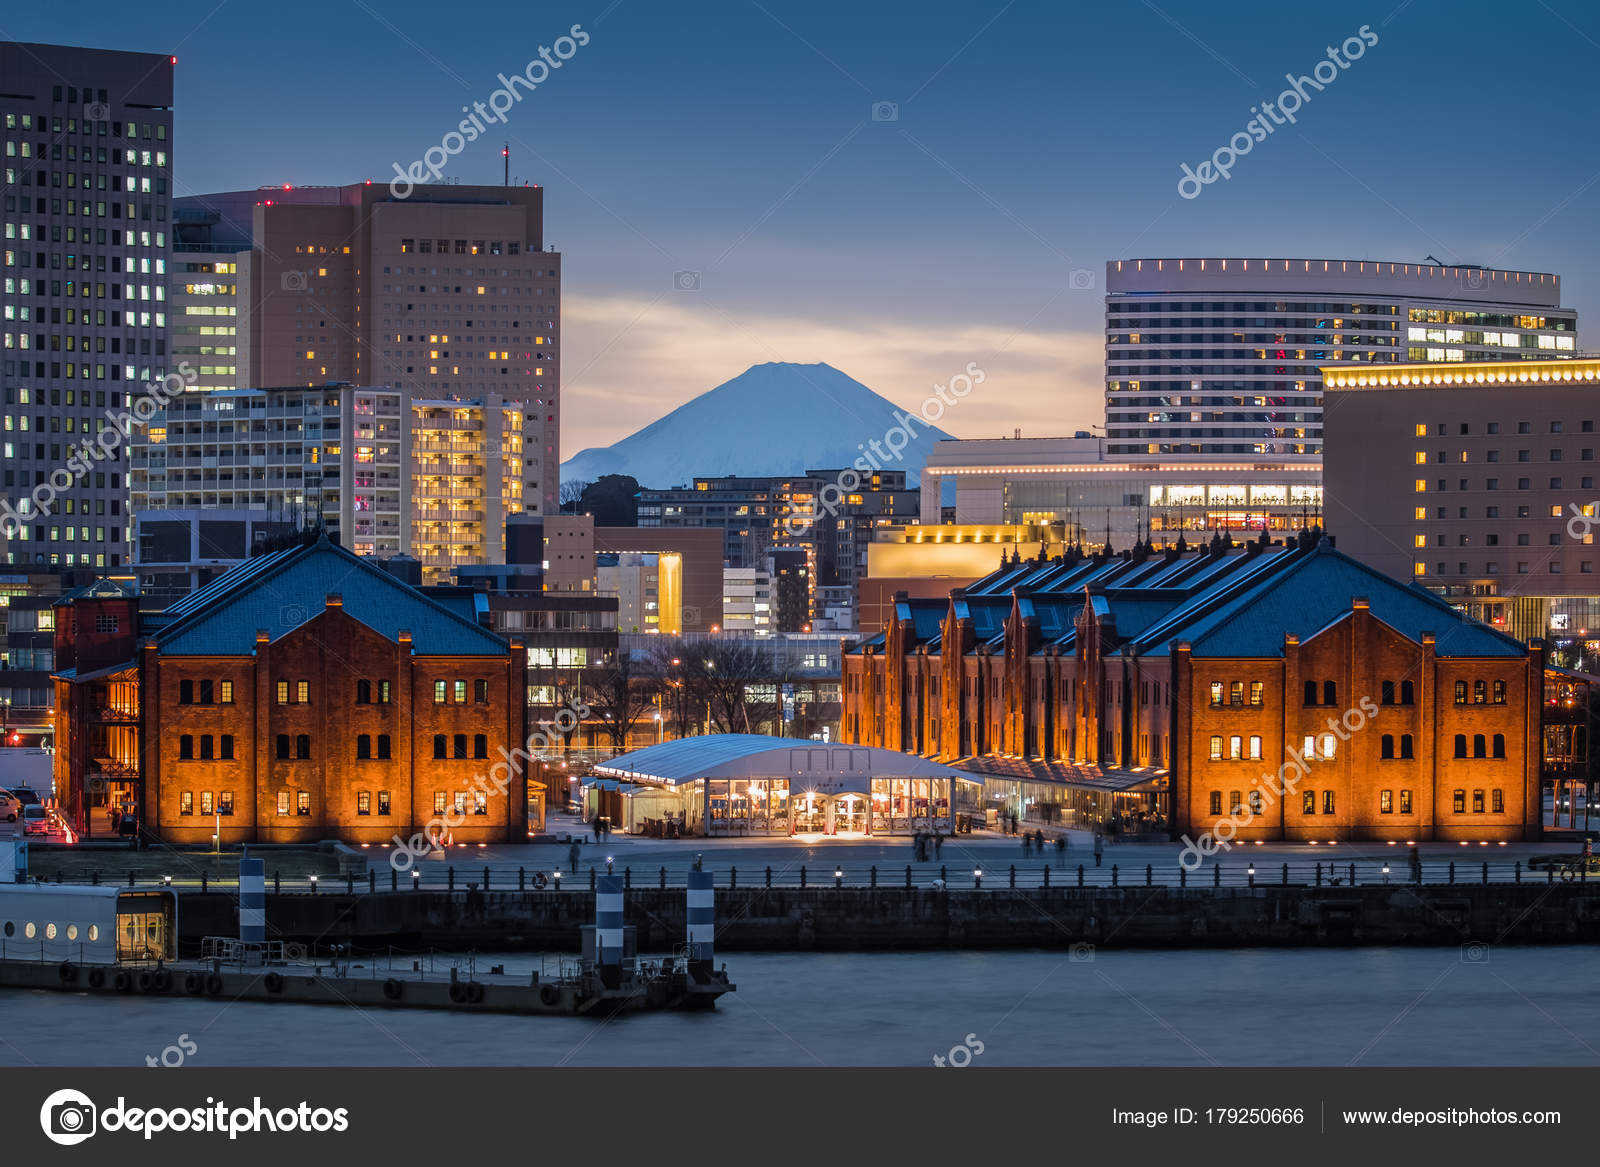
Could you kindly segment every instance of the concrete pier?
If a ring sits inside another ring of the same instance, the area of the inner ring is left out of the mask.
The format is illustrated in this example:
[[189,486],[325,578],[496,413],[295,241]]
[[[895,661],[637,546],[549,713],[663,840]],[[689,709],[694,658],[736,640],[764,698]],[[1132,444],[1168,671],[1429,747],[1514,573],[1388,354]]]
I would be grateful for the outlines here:
[[[1155,887],[949,890],[864,888],[717,888],[717,948],[725,952],[904,949],[1067,948],[1074,944],[1156,948],[1201,947],[1600,943],[1600,884],[1539,884],[1323,887],[1188,888]],[[589,893],[429,891],[367,894],[267,895],[268,930],[279,939],[374,950],[390,944],[407,949],[577,952],[581,928],[594,920],[595,898]],[[636,929],[639,950],[670,951],[681,945],[689,929],[688,906],[682,889],[636,889],[625,896],[624,923]],[[235,927],[237,907],[230,895],[184,894],[180,916],[186,953],[204,936],[225,934]]]

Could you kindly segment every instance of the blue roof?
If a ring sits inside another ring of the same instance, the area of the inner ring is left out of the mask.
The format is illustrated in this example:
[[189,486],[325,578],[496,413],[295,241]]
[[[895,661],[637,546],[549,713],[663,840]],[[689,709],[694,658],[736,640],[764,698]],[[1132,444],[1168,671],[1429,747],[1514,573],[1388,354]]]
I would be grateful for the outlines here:
[[256,630],[265,630],[273,642],[321,614],[329,594],[339,594],[345,613],[393,642],[402,630],[410,632],[415,655],[505,655],[507,642],[456,612],[436,602],[371,562],[325,540],[252,558],[171,606],[166,613],[173,621],[151,634],[163,655],[247,655],[254,651]]
[[913,620],[916,642],[937,649],[936,632],[952,602],[958,618],[970,618],[978,643],[999,639],[1015,597],[1022,614],[1037,619],[1043,642],[1065,649],[1075,643],[1074,620],[1087,602],[1101,618],[1114,618],[1116,644],[1106,646],[1107,654],[1164,656],[1174,641],[1187,641],[1196,657],[1271,657],[1281,655],[1286,633],[1305,642],[1350,613],[1355,597],[1366,597],[1374,617],[1415,643],[1431,632],[1440,657],[1515,657],[1527,651],[1520,642],[1462,613],[1431,592],[1390,578],[1336,550],[1326,538],[1310,548],[1293,543],[1222,550],[1199,554],[1089,560],[1073,563],[1010,565],[967,587],[959,600],[915,599],[902,603],[899,617]]
[[1284,570],[1267,574],[1266,578],[1181,630],[1181,637],[1190,641],[1195,656],[1267,657],[1281,655],[1285,632],[1297,635],[1303,643],[1350,612],[1353,597],[1366,596],[1373,616],[1415,643],[1430,631],[1435,637],[1435,653],[1441,657],[1516,657],[1527,651],[1519,641],[1459,612],[1429,592],[1400,583],[1339,552],[1325,543]]

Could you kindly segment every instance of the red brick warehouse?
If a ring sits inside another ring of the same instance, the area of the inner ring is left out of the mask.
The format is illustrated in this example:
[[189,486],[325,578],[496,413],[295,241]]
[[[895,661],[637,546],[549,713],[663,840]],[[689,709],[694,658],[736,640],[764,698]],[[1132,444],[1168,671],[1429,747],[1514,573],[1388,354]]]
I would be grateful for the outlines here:
[[1297,543],[1229,546],[1218,539],[1195,555],[1143,546],[1125,555],[1015,561],[942,601],[899,596],[888,628],[845,654],[842,741],[914,752],[984,776],[989,802],[1005,801],[1005,811],[1095,829],[1129,819],[1177,838],[1224,828],[1247,840],[1512,841],[1542,836],[1541,796],[1569,777],[1582,745],[1584,677],[1546,666],[1542,641],[1521,643],[1461,613],[1430,593],[1389,579],[1309,535]]
[[147,838],[174,843],[209,843],[220,818],[223,843],[282,843],[332,839],[375,843],[412,835],[450,812],[456,843],[513,841],[543,827],[528,821],[529,787],[543,778],[512,766],[505,792],[491,779],[508,775],[504,759],[525,747],[525,664],[522,649],[479,626],[470,614],[424,594],[374,565],[324,540],[251,559],[161,613],[139,615],[135,595],[105,582],[61,600],[56,622],[57,797],[77,832],[92,838],[110,833],[113,807],[130,803]]

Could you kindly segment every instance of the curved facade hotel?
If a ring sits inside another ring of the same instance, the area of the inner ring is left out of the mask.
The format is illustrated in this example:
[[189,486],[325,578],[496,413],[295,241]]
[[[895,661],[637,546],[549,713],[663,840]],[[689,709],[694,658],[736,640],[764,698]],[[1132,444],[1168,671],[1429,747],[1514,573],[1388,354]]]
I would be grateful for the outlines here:
[[1106,384],[1108,455],[1119,456],[1320,455],[1323,447],[1321,366],[1336,363],[1388,364],[1473,362],[1571,354],[1576,351],[1576,312],[1561,307],[1560,278],[1554,274],[1385,261],[1322,259],[1160,258],[1109,261],[1106,273]]
[[1034,820],[1198,836],[1219,827],[1244,840],[1510,841],[1540,837],[1543,784],[1580,779],[1585,772],[1583,677],[1546,667],[1542,642],[1522,643],[1472,620],[1429,593],[1388,578],[1308,533],[1293,541],[1229,547],[1219,538],[1196,554],[1142,548],[1119,557],[1068,555],[1015,562],[944,599],[899,598],[887,631],[856,646],[844,658],[843,740],[936,760],[985,779],[987,801]]

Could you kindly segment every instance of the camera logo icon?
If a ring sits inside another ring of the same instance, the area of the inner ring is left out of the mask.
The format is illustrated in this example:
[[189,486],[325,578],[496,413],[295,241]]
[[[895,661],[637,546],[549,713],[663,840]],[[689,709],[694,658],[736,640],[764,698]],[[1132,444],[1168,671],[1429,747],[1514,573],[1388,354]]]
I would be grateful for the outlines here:
[[871,120],[875,122],[895,122],[900,120],[900,107],[898,103],[886,101],[873,102],[870,108]]
[[1096,273],[1091,269],[1073,269],[1069,275],[1069,287],[1073,290],[1093,290],[1096,286]]
[[308,288],[308,273],[303,270],[287,270],[282,273],[281,280],[282,291],[290,292],[306,292]]
[[1095,946],[1089,943],[1079,942],[1071,945],[1069,949],[1069,962],[1086,963],[1095,961]]
[[683,270],[674,273],[673,280],[674,289],[684,291],[701,289],[701,272],[689,270]]
[[61,1089],[48,1096],[41,1107],[40,1122],[45,1135],[54,1143],[65,1146],[76,1145],[95,1135],[97,1127],[97,1107],[85,1094],[73,1089]]
[[1490,954],[1490,946],[1482,942],[1470,942],[1462,945],[1460,958],[1463,963],[1474,964],[1479,964],[1488,962]]
[[283,627],[290,628],[296,628],[305,623],[309,617],[309,612],[305,607],[299,604],[289,604],[281,607],[280,612],[280,622]]
[[1468,272],[1465,281],[1467,287],[1473,289],[1478,289],[1484,287],[1486,282],[1485,273],[1481,270],[1475,269]]

